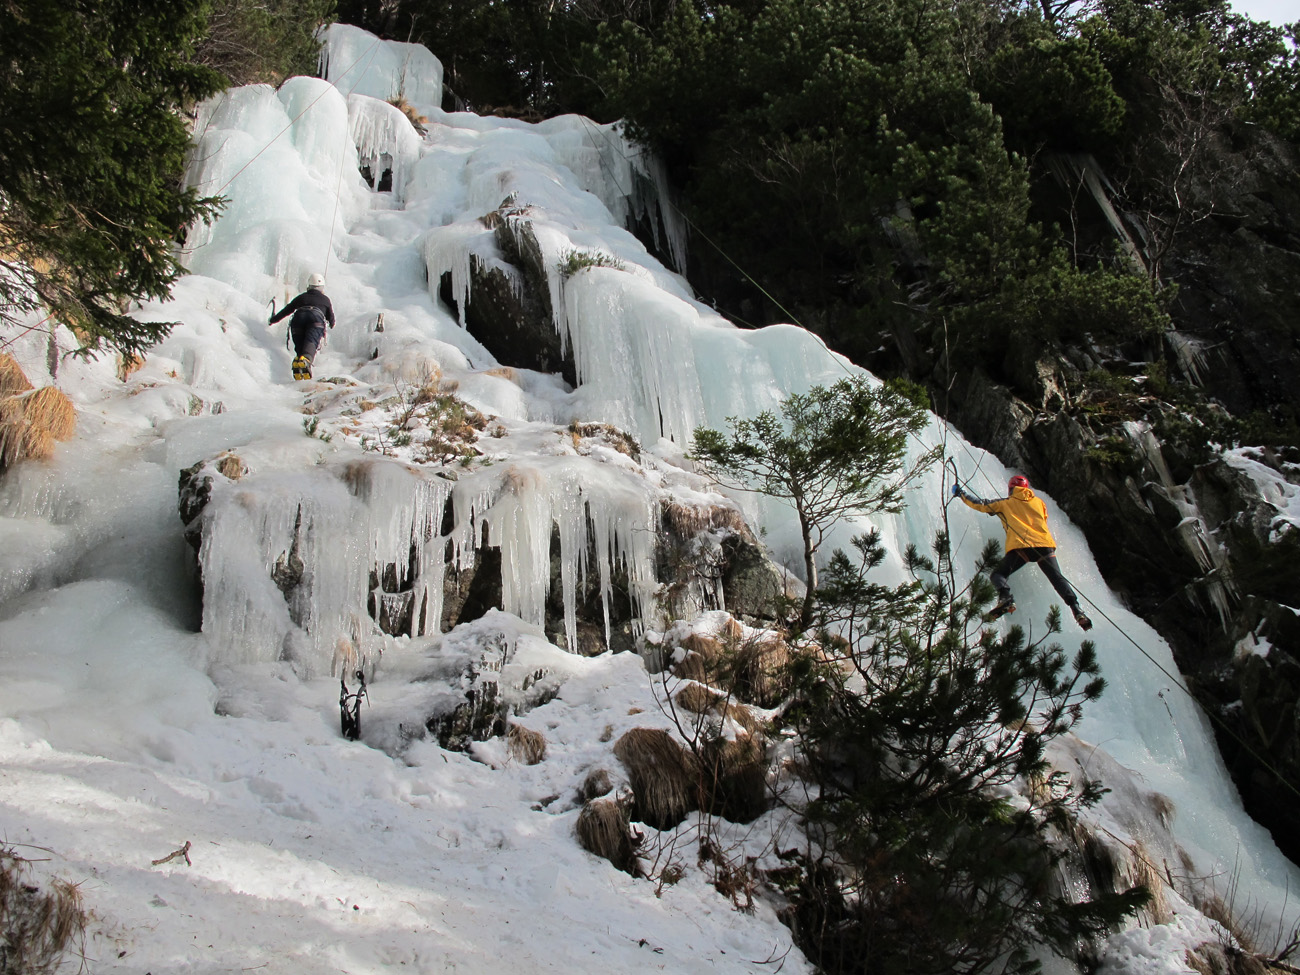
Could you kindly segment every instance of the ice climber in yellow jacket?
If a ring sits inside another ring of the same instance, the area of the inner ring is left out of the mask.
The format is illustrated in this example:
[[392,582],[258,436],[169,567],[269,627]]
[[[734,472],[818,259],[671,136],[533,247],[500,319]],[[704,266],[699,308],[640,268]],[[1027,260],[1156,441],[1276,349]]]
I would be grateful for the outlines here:
[[1015,475],[1009,481],[1007,498],[988,501],[970,497],[955,483],[951,493],[973,509],[998,516],[1006,532],[1005,555],[990,577],[999,595],[999,602],[985,618],[991,621],[1016,610],[1008,580],[1013,573],[1025,564],[1036,563],[1071,610],[1077,623],[1086,631],[1091,628],[1092,623],[1079,607],[1077,596],[1061,572],[1055,556],[1056,543],[1047,525],[1047,512],[1044,502],[1035,496],[1024,475]]

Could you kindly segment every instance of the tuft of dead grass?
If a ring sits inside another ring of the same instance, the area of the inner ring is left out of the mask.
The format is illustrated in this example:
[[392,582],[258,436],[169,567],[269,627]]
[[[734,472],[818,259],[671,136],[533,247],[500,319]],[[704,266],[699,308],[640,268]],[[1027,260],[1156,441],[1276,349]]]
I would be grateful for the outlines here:
[[786,672],[791,660],[791,650],[784,641],[776,638],[741,641],[732,653],[730,662],[735,694],[741,699],[766,707],[774,707],[788,692]]
[[723,654],[723,646],[717,639],[696,633],[690,633],[680,641],[679,646],[688,651],[699,653],[706,661],[711,662],[716,660]]
[[34,388],[12,356],[6,353],[0,353],[0,398],[32,390]]
[[83,942],[87,918],[77,885],[58,879],[52,880],[46,889],[33,882],[27,860],[17,854],[13,848],[0,848],[0,971],[17,975],[50,975],[60,969],[66,956]]
[[506,745],[508,754],[515,759],[527,765],[536,765],[545,759],[547,744],[544,734],[519,724],[511,724],[506,734]]
[[701,715],[713,712],[724,699],[723,695],[701,683],[692,681],[681,687],[674,696],[674,701],[679,708],[694,714]]
[[427,127],[429,120],[427,116],[423,115],[401,95],[397,96],[389,100],[389,104],[397,108],[405,115],[419,135],[423,136],[427,134]]
[[75,430],[76,418],[75,408],[65,394],[53,387],[43,387],[35,390],[19,393],[0,400],[0,466],[8,467],[25,458],[46,459],[52,455],[55,441],[68,439]]
[[704,796],[703,804],[709,812],[734,822],[750,822],[767,810],[766,762],[765,749],[761,735],[743,732],[733,737],[713,737],[702,742],[699,749],[702,772],[701,790]]
[[1138,886],[1144,886],[1150,894],[1150,900],[1138,916],[1145,916],[1151,925],[1167,924],[1174,920],[1175,915],[1168,904],[1166,877],[1152,859],[1149,852],[1141,842],[1135,842],[1127,848],[1128,854],[1118,871],[1119,882],[1116,886],[1120,890]]
[[670,829],[678,825],[688,813],[699,806],[698,788],[699,774],[694,757],[664,729],[634,728],[619,738],[614,747],[615,756],[625,765],[633,792],[636,818],[657,829]]
[[635,877],[642,876],[642,870],[637,856],[638,838],[633,837],[627,811],[622,804],[611,798],[601,798],[587,802],[578,817],[576,827],[578,840],[583,849],[607,860],[617,868]]
[[603,768],[596,768],[589,771],[579,790],[579,801],[585,804],[592,800],[609,794],[613,787],[609,772]]
[[587,439],[596,439],[635,461],[640,462],[641,448],[636,439],[626,432],[606,423],[583,423],[575,420],[570,423],[569,429],[575,448],[579,447],[581,441]]
[[1211,941],[1202,943],[1193,949],[1185,949],[1185,960],[1189,967],[1200,975],[1281,975],[1293,973],[1296,969],[1289,965],[1282,967],[1274,965],[1252,953],[1230,946]]
[[717,639],[691,632],[678,643],[679,648],[687,650],[687,655],[672,667],[673,676],[686,680],[693,680],[703,683],[714,683],[718,673],[718,663],[723,655],[723,646]]
[[713,679],[714,669],[709,664],[704,656],[698,653],[690,653],[680,661],[674,664],[671,669],[673,676],[683,680],[695,681],[700,684],[706,684]]
[[733,506],[690,503],[666,498],[661,504],[661,513],[674,534],[683,538],[690,538],[707,531],[727,529],[738,534],[747,534],[747,527],[739,510]]

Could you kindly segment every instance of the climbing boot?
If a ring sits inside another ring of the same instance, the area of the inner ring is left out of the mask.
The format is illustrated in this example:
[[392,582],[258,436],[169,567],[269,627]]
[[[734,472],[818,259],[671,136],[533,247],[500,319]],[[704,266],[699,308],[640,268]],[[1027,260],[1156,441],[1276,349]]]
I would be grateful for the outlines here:
[[1009,596],[1000,600],[983,618],[985,622],[992,622],[1005,615],[1016,612],[1016,606],[1014,602]]
[[1076,609],[1073,611],[1075,620],[1082,630],[1087,631],[1091,629],[1093,624],[1089,617],[1084,614],[1081,610]]
[[298,356],[293,360],[292,367],[292,372],[294,380],[305,380],[311,378],[311,362],[304,356]]

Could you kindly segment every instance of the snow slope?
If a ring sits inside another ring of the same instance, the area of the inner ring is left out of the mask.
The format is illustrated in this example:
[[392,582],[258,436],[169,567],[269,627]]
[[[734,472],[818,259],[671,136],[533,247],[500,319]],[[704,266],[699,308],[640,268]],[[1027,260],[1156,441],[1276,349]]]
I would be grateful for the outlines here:
[[[621,775],[608,743],[633,726],[668,727],[661,687],[634,653],[578,658],[545,641],[538,616],[552,523],[576,534],[564,557],[570,575],[649,559],[634,526],[650,490],[705,491],[681,456],[693,427],[775,406],[785,396],[855,371],[794,325],[743,333],[692,299],[688,286],[622,228],[627,217],[654,207],[655,172],[612,129],[570,116],[536,125],[439,111],[441,68],[429,52],[337,26],[330,30],[325,80],[304,78],[225,92],[203,107],[196,125],[195,186],[231,200],[219,222],[194,234],[174,298],[138,314],[179,323],[138,372],[120,381],[112,362],[69,359],[70,334],[12,330],[2,336],[34,384],[57,383],[78,405],[78,434],[50,461],[19,464],[0,485],[0,836],[44,871],[78,882],[93,919],[85,952],[94,973],[262,971],[295,975],[334,972],[810,971],[766,900],[741,913],[695,868],[688,829],[664,854],[687,868],[676,886],[632,879],[580,850],[573,837],[577,787],[593,767]],[[362,445],[380,431],[358,399],[388,397],[433,372],[458,383],[458,395],[496,420],[503,434],[447,494],[473,533],[486,526],[509,556],[505,607],[448,635],[366,639],[382,660],[371,686],[364,744],[341,740],[329,653],[357,611],[366,546],[401,548],[378,515],[401,505],[398,489],[366,506],[322,487],[323,470],[374,454]],[[1107,592],[1079,534],[1048,500],[1066,573],[1096,609],[1096,640],[1110,689],[1085,720],[1081,734],[1176,806],[1175,832],[1203,877],[1238,876],[1238,889],[1269,916],[1279,915],[1296,872],[1241,810],[1207,728],[1175,680],[1169,649]],[[433,295],[444,271],[463,300],[473,253],[493,259],[482,216],[506,204],[527,211],[547,259],[556,266],[570,250],[600,251],[622,264],[549,279],[557,326],[579,364],[576,391],[551,376],[506,372]],[[496,639],[556,681],[559,696],[519,720],[548,737],[547,761],[523,766],[494,739],[463,755],[405,735],[450,659]],[[229,550],[205,548],[203,605],[175,506],[179,470],[231,450],[251,469],[258,509],[232,489],[213,503],[231,521]],[[288,662],[283,603],[251,582],[283,548],[294,499],[313,498],[322,568],[312,612],[320,626]],[[267,328],[269,302],[284,303],[312,271],[323,271],[340,320],[315,368],[334,383],[293,384],[281,327]],[[1188,910],[1176,924],[1116,936],[1108,971],[1182,971],[1182,946],[1213,934],[1207,922]],[[648,451],[647,474],[632,475],[609,455],[578,457],[562,443],[573,419],[611,423],[635,434]],[[933,536],[947,499],[941,470],[916,486],[905,513],[878,523],[892,551]],[[942,438],[974,489],[995,495],[1009,472],[935,423],[915,449]],[[798,566],[796,526],[780,507],[739,499],[779,560]],[[997,524],[957,505],[948,509],[961,561],[970,564]],[[737,851],[766,856],[783,824],[771,817],[729,835]],[[1023,620],[1042,620],[1053,594],[1028,571],[1015,577]],[[431,121],[423,139],[382,99],[400,91]],[[1115,830],[1131,829],[1135,810],[1117,795],[1103,814]],[[394,170],[393,192],[375,193],[359,176],[360,167]],[[681,253],[680,227],[666,210],[664,250]],[[604,563],[585,566],[585,531],[597,532]],[[188,858],[154,863],[189,841]]]

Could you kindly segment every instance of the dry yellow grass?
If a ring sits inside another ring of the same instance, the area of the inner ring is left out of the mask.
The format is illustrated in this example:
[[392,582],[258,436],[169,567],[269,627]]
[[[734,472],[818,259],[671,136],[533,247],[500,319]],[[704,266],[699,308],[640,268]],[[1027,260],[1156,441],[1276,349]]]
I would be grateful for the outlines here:
[[579,815],[576,825],[576,832],[580,845],[589,852],[606,859],[617,868],[633,876],[641,876],[640,865],[636,855],[636,843],[631,833],[627,812],[622,805],[613,799],[602,798],[588,802]]
[[678,645],[682,649],[688,651],[687,656],[672,667],[672,673],[678,678],[708,683],[715,682],[718,672],[718,663],[723,655],[723,648],[720,642],[710,637],[692,633],[681,640]]
[[536,765],[545,759],[547,745],[546,738],[542,733],[517,724],[511,724],[507,732],[506,739],[507,752],[513,758],[527,765]]
[[742,699],[767,707],[775,706],[784,696],[787,690],[785,674],[792,655],[785,641],[774,638],[763,640],[751,640],[740,643],[734,652],[733,669],[736,694]]
[[12,395],[0,401],[0,466],[8,467],[25,458],[46,459],[52,455],[55,441],[68,439],[75,430],[76,410],[65,394],[53,387],[44,388]]
[[688,651],[701,654],[707,662],[714,662],[722,655],[723,647],[719,641],[711,637],[691,633],[680,641],[679,646]]
[[666,731],[661,729],[636,728],[627,732],[615,743],[614,750],[616,756],[626,767],[633,792],[638,819],[658,829],[669,829],[680,823],[691,810],[698,808],[698,770],[691,754]]
[[76,422],[76,413],[75,408],[67,396],[55,387],[43,387],[20,397],[25,400],[24,409],[28,423],[46,429],[55,440],[66,440],[75,432]]
[[747,529],[742,515],[736,507],[702,504],[688,504],[673,500],[664,500],[661,504],[661,511],[669,526],[676,535],[685,538],[690,538],[703,532],[724,528],[729,529],[739,534],[745,533]]
[[640,459],[640,446],[633,436],[607,423],[583,423],[575,420],[570,423],[569,430],[576,448],[583,439],[598,439],[618,452],[637,461]]
[[698,653],[691,653],[672,666],[671,673],[679,679],[699,682],[701,684],[706,684],[713,678],[713,669],[709,665],[704,656]]
[[758,735],[763,723],[755,714],[752,708],[741,704],[732,703],[727,705],[724,712],[725,716],[750,735]]
[[0,354],[0,398],[31,390],[33,387],[24,374],[13,357],[7,354]]
[[394,98],[389,100],[389,104],[399,109],[408,119],[417,133],[422,136],[427,134],[427,126],[429,119],[423,115],[400,94]]

